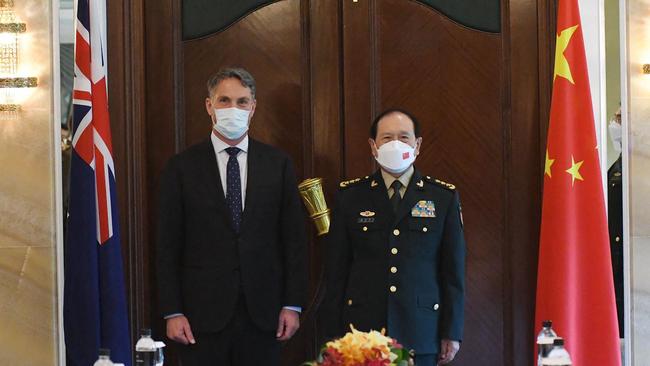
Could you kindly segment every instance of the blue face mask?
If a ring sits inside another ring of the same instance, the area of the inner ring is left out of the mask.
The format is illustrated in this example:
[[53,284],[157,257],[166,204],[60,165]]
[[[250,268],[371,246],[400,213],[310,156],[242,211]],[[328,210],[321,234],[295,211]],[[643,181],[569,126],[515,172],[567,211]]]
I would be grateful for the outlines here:
[[213,125],[213,129],[226,138],[230,140],[235,140],[240,138],[248,131],[250,111],[237,108],[223,108],[221,109],[214,109],[214,114],[216,121]]

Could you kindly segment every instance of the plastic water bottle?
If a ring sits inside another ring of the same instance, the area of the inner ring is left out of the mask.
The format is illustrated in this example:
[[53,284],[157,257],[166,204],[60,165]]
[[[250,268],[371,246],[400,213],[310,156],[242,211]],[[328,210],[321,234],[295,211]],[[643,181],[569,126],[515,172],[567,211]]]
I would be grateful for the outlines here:
[[570,356],[568,352],[564,347],[564,339],[560,338],[556,338],[553,343],[553,347],[546,357],[543,358],[541,365],[544,366],[571,366],[572,362]]
[[538,333],[536,342],[538,347],[538,358],[537,365],[540,366],[542,358],[546,356],[553,346],[553,341],[557,338],[557,334],[552,328],[552,321],[548,320],[544,320],[542,323],[542,330]]
[[163,348],[165,347],[165,343],[164,342],[156,341],[155,344],[156,349],[156,353],[154,361],[155,366],[163,366],[164,362],[164,357]]
[[98,359],[94,364],[94,366],[112,366],[114,365],[110,358],[110,351],[109,349],[105,349],[101,348],[103,349],[99,349],[99,355]]
[[136,344],[135,350],[136,352],[135,358],[135,362],[136,366],[155,366],[154,362],[156,349],[155,342],[151,337],[151,329],[142,329],[140,338]]

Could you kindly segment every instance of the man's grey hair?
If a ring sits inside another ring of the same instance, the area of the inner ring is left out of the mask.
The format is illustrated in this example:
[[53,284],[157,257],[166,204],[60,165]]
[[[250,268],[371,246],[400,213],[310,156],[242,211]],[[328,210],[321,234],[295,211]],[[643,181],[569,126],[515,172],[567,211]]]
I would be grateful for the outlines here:
[[242,86],[249,88],[251,92],[253,99],[255,99],[256,91],[256,86],[255,81],[252,75],[246,70],[242,68],[225,68],[220,70],[215,74],[208,79],[207,84],[208,95],[211,96],[213,91],[218,85],[222,81],[227,79],[234,78],[240,80]]

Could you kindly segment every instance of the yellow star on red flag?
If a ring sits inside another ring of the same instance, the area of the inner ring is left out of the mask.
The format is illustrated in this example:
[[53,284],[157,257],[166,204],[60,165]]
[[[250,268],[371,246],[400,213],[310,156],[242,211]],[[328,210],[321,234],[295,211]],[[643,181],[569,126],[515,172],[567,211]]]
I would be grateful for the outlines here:
[[584,180],[579,171],[580,168],[584,161],[575,162],[573,156],[571,156],[572,164],[571,162],[572,166],[570,168],[565,171],[572,176],[572,186],[573,186],[576,179],[583,181]]
[[550,177],[552,177],[551,171],[551,167],[555,161],[555,159],[551,159],[549,158],[548,149],[546,150],[545,167],[545,175],[547,175]]
[[569,63],[564,54],[565,50],[566,50],[573,35],[577,29],[579,25],[577,25],[565,29],[557,36],[556,43],[554,73],[554,82],[557,76],[563,77],[573,84],[575,84],[572,76],[571,69]]

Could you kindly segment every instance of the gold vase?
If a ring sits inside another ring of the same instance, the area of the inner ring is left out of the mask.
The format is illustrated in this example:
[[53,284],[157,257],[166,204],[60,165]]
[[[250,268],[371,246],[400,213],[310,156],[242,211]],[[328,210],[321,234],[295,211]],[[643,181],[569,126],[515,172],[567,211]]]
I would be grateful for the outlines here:
[[322,178],[311,178],[305,180],[298,185],[299,191],[309,214],[315,225],[318,237],[329,232],[330,220],[330,211],[325,200],[322,188]]

